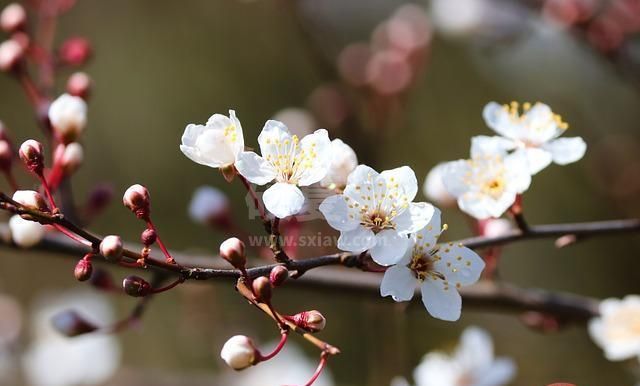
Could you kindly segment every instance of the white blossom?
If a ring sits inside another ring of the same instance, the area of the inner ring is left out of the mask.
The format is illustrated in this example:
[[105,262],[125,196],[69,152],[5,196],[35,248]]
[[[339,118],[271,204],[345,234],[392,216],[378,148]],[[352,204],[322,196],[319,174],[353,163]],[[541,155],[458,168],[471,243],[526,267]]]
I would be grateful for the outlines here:
[[593,341],[603,349],[608,360],[615,361],[628,359],[634,357],[640,357],[640,330],[638,327],[640,324],[640,296],[636,295],[629,295],[622,299],[611,298],[603,300],[600,304],[599,308],[600,316],[591,320],[589,324],[589,332]]
[[559,138],[568,128],[568,124],[562,121],[561,117],[553,112],[546,104],[536,103],[532,106],[528,103],[522,104],[523,114],[519,114],[519,103],[513,102],[509,105],[501,105],[495,102],[491,102],[483,109],[483,116],[487,125],[502,136],[493,137],[485,136],[473,137],[472,152],[498,152],[503,154],[509,152],[520,153],[527,158],[530,175],[536,174],[552,162],[563,165],[578,161],[584,156],[586,149],[586,144],[581,137]]
[[300,140],[297,135],[292,135],[284,124],[278,121],[268,120],[258,138],[262,156],[252,152],[241,152],[235,165],[239,173],[252,183],[263,185],[275,180],[275,183],[264,192],[263,199],[266,209],[277,217],[282,218],[296,214],[301,210],[306,199],[298,186],[307,186],[320,181],[326,176],[331,160],[331,144],[326,130],[320,129]]
[[378,173],[367,165],[359,165],[349,176],[343,194],[330,196],[323,201],[319,208],[331,227],[341,232],[337,247],[342,250],[357,253],[368,251],[375,262],[382,265],[396,264],[403,256],[409,244],[408,234],[418,231],[428,223],[434,212],[434,207],[426,202],[412,203],[417,193],[417,179],[412,169],[406,166]]
[[380,292],[382,296],[391,296],[396,302],[412,300],[416,286],[420,287],[423,304],[429,313],[436,318],[449,321],[454,321],[459,319],[461,311],[461,298],[458,290],[463,286],[471,285],[478,280],[485,265],[483,260],[473,251],[460,244],[447,243],[443,244],[437,244],[437,240],[442,231],[441,226],[440,211],[436,208],[429,224],[410,237],[412,246],[406,250],[404,257],[395,265],[387,269],[381,283]]
[[355,151],[348,145],[339,139],[334,139],[331,143],[332,154],[331,163],[326,177],[321,180],[321,185],[330,189],[343,189],[346,185],[349,174],[357,167],[358,163],[357,157]]
[[20,247],[25,248],[29,248],[40,242],[44,236],[45,232],[45,227],[37,222],[23,219],[20,215],[13,215],[9,221],[9,225],[13,242]]
[[225,194],[225,193],[218,189],[210,186],[201,186],[194,191],[188,210],[190,218],[197,223],[206,223],[210,220],[226,215],[229,210],[229,200]]
[[446,188],[442,179],[442,174],[446,163],[439,163],[428,172],[423,188],[423,193],[428,199],[441,207],[453,207],[456,203],[456,198],[451,195]]
[[244,149],[244,141],[242,128],[240,122],[236,117],[234,110],[229,110],[229,117],[219,114],[215,114],[210,117],[205,125],[191,124],[187,125],[183,134],[180,149],[188,158],[197,163],[214,168],[223,168],[234,164],[237,160],[238,156]]
[[87,104],[82,98],[64,93],[53,102],[52,102],[49,108],[48,115],[51,124],[58,135],[67,141],[71,142],[77,139],[84,129],[87,123]]
[[223,346],[220,354],[221,358],[225,361],[228,366],[237,371],[243,370],[253,365],[256,359],[258,353],[251,339],[243,335],[236,335],[227,340]]
[[[494,357],[493,343],[489,334],[480,328],[471,326],[465,329],[461,337],[461,342],[452,355],[440,352],[432,352],[425,355],[418,367],[414,371],[414,379],[417,386],[503,386],[512,380],[516,372],[516,366],[510,358]],[[393,385],[409,385],[400,378],[396,378]]]
[[523,154],[516,153],[503,156],[499,154],[472,153],[472,159],[448,162],[443,170],[442,179],[447,189],[457,200],[459,208],[466,213],[478,219],[484,219],[492,217],[499,217],[515,202],[516,196],[528,189],[531,181],[527,161]]

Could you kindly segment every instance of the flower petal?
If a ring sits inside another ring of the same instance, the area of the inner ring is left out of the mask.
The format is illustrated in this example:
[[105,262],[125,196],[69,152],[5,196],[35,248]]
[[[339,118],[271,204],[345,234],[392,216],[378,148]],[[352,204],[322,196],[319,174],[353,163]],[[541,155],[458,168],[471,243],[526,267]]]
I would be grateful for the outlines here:
[[425,202],[421,202],[419,203],[410,203],[408,208],[406,209],[393,219],[396,224],[396,231],[401,234],[405,234],[414,233],[427,226],[427,225],[433,216],[436,209],[434,206]]
[[587,145],[583,139],[579,137],[574,137],[572,138],[559,138],[545,145],[545,149],[551,152],[554,162],[560,165],[565,165],[580,160],[585,154]]
[[469,186],[466,181],[468,174],[472,172],[471,162],[467,160],[458,160],[445,163],[443,167],[441,179],[445,187],[450,194],[457,198],[469,191]]
[[470,326],[465,329],[460,339],[460,343],[454,354],[455,359],[460,363],[462,367],[467,369],[471,372],[483,372],[490,367],[494,359],[493,343],[490,335],[484,330],[478,327]]
[[537,102],[527,112],[522,115],[520,125],[521,131],[519,136],[521,140],[537,145],[541,145],[561,134],[563,130],[559,128],[558,124],[551,109],[548,105]]
[[396,265],[387,269],[383,277],[380,288],[380,292],[382,297],[391,296],[394,301],[398,302],[411,300],[415,291],[417,280],[410,269],[403,265]]
[[412,237],[417,246],[422,246],[424,251],[429,251],[436,247],[437,240],[442,230],[441,221],[441,211],[437,208],[434,207],[434,212],[428,224],[413,235]]
[[475,283],[479,278],[481,273],[485,266],[484,261],[472,250],[463,246],[458,245],[451,243],[441,244],[436,256],[440,257],[434,265],[436,270],[444,275],[448,281],[453,285],[469,285]]
[[304,155],[304,163],[308,162],[310,167],[304,170],[298,182],[299,186],[307,186],[312,184],[321,180],[326,176],[332,161],[332,149],[327,130],[323,129],[319,129],[313,133],[306,136],[300,141],[300,147],[301,151]]
[[531,181],[531,175],[529,172],[529,166],[526,154],[519,151],[517,151],[504,158],[504,166],[506,170],[505,175],[505,182],[508,190],[518,193],[522,193],[529,188]]
[[448,321],[455,321],[459,319],[461,312],[461,297],[456,288],[438,279],[434,280],[428,279],[423,282],[421,287],[422,301],[429,314],[436,318]]
[[285,183],[276,183],[266,190],[263,195],[263,201],[267,210],[279,218],[284,218],[299,213],[303,206],[305,198],[301,190],[296,185]]
[[210,130],[205,126],[201,125],[189,124],[185,129],[182,138],[181,150],[188,158],[197,163],[203,165],[216,168],[220,167],[226,164],[233,164],[235,157],[226,143],[223,135],[219,132]]
[[508,108],[495,102],[489,102],[484,108],[482,114],[486,124],[488,126],[499,134],[512,139],[517,139],[518,129],[511,118]]
[[514,378],[517,368],[513,360],[506,358],[498,358],[492,362],[488,368],[483,369],[481,379],[478,379],[474,386],[489,386],[506,385]]
[[458,199],[458,205],[461,210],[477,219],[481,220],[493,217],[496,218],[501,216],[515,201],[516,193],[511,191],[504,191],[501,195],[494,199],[487,195],[481,194],[477,192],[470,192],[463,195]]
[[234,125],[234,129],[237,140],[232,143],[236,156],[244,151],[244,143],[243,130],[241,124],[239,120],[236,116],[234,110],[229,110],[229,117]]
[[472,136],[471,145],[471,158],[489,155],[495,155],[497,154],[502,156],[506,155],[508,151],[512,150],[517,146],[513,140],[497,136]]
[[253,152],[243,152],[238,155],[238,159],[235,164],[235,166],[239,173],[251,182],[259,185],[263,185],[271,181],[275,178],[276,173],[271,164],[266,161],[265,159]]
[[399,234],[394,229],[388,229],[382,231],[375,236],[375,247],[370,247],[369,251],[373,260],[378,264],[385,266],[392,265],[398,263],[405,253],[410,244],[410,241],[407,236]]
[[417,180],[415,173],[409,166],[403,166],[398,168],[383,171],[380,175],[387,181],[387,190],[397,189],[400,196],[405,195],[408,202],[412,202],[415,197],[418,189]]
[[348,231],[355,228],[360,224],[354,217],[350,217],[349,208],[347,203],[342,195],[335,195],[328,197],[320,204],[319,209],[331,227],[340,231]]
[[349,231],[341,232],[340,236],[338,240],[337,247],[342,250],[357,253],[363,252],[375,246],[376,241],[374,233],[372,231],[361,226],[356,227],[358,228]]
[[380,174],[372,168],[366,165],[358,165],[354,170],[349,176],[347,180],[347,185],[360,185],[365,184],[374,180]]
[[288,128],[281,122],[273,120],[268,120],[265,124],[258,138],[258,142],[260,147],[262,156],[266,157],[269,155],[277,155],[279,152],[277,147],[282,145],[286,139],[291,140],[292,136],[290,133]]
[[520,149],[516,152],[522,152],[527,159],[528,169],[531,176],[536,174],[545,168],[551,163],[552,159],[552,154],[548,151],[544,149],[540,148],[531,148]]

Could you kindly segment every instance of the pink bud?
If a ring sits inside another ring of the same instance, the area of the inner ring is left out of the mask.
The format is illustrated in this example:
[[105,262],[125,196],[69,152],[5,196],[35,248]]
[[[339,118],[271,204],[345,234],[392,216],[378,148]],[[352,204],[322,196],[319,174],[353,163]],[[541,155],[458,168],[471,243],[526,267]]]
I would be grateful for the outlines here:
[[118,262],[122,259],[123,249],[123,245],[122,241],[120,237],[116,235],[110,235],[106,236],[100,244],[100,253],[109,261],[114,262]]
[[40,211],[50,211],[44,199],[41,194],[35,191],[31,190],[17,190],[13,195],[12,199],[23,206],[28,209]]
[[21,29],[25,26],[27,20],[27,16],[26,12],[24,8],[21,4],[15,3],[11,3],[5,7],[0,15],[0,27],[4,32],[11,33]]
[[252,285],[253,293],[256,299],[256,301],[267,304],[270,303],[272,295],[272,289],[271,284],[268,278],[262,276],[253,280]]
[[220,354],[223,360],[234,370],[239,371],[252,366],[259,355],[259,353],[251,339],[242,335],[236,335],[229,339],[224,345]]
[[61,334],[67,337],[73,337],[92,332],[98,329],[94,324],[88,321],[74,310],[68,310],[56,314],[52,319],[52,324],[55,330],[56,330]]
[[283,284],[287,280],[289,276],[289,272],[287,268],[281,265],[278,265],[271,270],[269,277],[270,282],[273,287],[277,287]]
[[81,165],[83,161],[84,157],[84,153],[82,145],[76,142],[72,142],[65,147],[60,161],[62,166],[64,170],[67,175],[74,173]]
[[147,295],[151,292],[151,287],[149,283],[143,279],[137,276],[132,275],[127,277],[123,281],[123,288],[125,292],[129,295],[133,297],[143,297]]
[[147,219],[150,213],[150,198],[148,190],[144,186],[136,184],[128,188],[125,192],[123,198],[123,204],[133,212],[138,218],[143,219]]
[[91,278],[92,270],[92,265],[90,259],[84,259],[79,260],[75,267],[74,274],[75,278],[79,281],[85,281]]
[[92,81],[90,77],[86,73],[82,72],[76,72],[71,75],[68,80],[66,85],[66,89],[69,94],[87,100],[90,95],[92,85]]
[[92,52],[91,44],[86,38],[80,37],[74,37],[66,40],[62,45],[59,52],[59,56],[62,62],[68,65],[75,66],[79,66],[85,64],[91,56]]
[[9,172],[11,168],[13,161],[13,157],[14,155],[13,150],[9,142],[5,140],[0,139],[0,170],[5,172]]
[[295,323],[299,327],[303,329],[313,333],[321,331],[325,328],[326,322],[325,318],[319,311],[315,310],[305,311],[294,315],[288,319]]
[[155,230],[153,229],[148,228],[143,231],[141,235],[141,240],[143,244],[144,245],[148,247],[149,246],[155,243],[157,239],[157,234]]
[[237,269],[244,270],[246,266],[246,259],[245,244],[237,238],[233,237],[224,241],[220,246],[220,256],[227,261],[234,267]]
[[37,175],[41,175],[44,168],[44,153],[42,144],[32,139],[29,139],[23,143],[20,147],[19,151],[19,155],[21,159],[25,164],[30,171],[36,173]]
[[0,44],[0,71],[8,72],[14,70],[22,60],[25,54],[25,49],[19,42],[14,39],[9,39]]

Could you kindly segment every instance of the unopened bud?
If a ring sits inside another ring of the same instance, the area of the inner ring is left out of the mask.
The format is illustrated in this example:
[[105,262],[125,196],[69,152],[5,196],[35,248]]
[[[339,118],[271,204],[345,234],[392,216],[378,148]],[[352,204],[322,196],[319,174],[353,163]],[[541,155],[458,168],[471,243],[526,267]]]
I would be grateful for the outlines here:
[[103,184],[105,183],[96,185],[89,194],[86,205],[86,210],[93,214],[101,212],[111,201],[114,195],[113,188],[110,184]]
[[230,338],[224,345],[220,354],[221,358],[225,361],[228,366],[237,371],[245,369],[253,365],[256,359],[259,355],[259,353],[251,339],[249,337],[241,335],[237,335]]
[[253,293],[256,299],[256,301],[267,304],[270,303],[272,295],[272,289],[271,284],[269,279],[263,276],[253,279],[252,285]]
[[125,292],[129,295],[133,297],[143,297],[147,295],[151,292],[151,286],[148,282],[141,278],[137,276],[132,275],[127,277],[123,281],[123,288]]
[[11,145],[8,141],[0,139],[0,170],[5,172],[9,172],[12,166],[14,153]]
[[281,265],[278,265],[271,270],[269,277],[270,282],[273,287],[277,287],[283,284],[289,277],[289,272],[287,268]]
[[59,52],[59,56],[62,62],[68,65],[75,66],[79,66],[85,64],[91,56],[92,52],[91,44],[86,38],[78,37],[74,37],[66,40],[62,45]]
[[91,278],[93,269],[91,261],[88,259],[82,258],[84,259],[79,260],[74,269],[74,274],[75,278],[79,281],[85,281]]
[[21,29],[25,26],[27,19],[26,11],[22,5],[18,3],[11,3],[5,7],[0,15],[0,27],[4,32],[11,33],[17,31]]
[[10,39],[5,41],[0,44],[0,71],[8,72],[14,70],[22,60],[25,55],[25,49],[19,42],[14,39]]
[[289,319],[299,327],[303,329],[313,333],[321,331],[325,328],[326,322],[325,318],[319,311],[315,310],[305,311],[294,315]]
[[76,72],[71,75],[68,80],[66,86],[67,93],[73,96],[79,97],[85,100],[87,100],[91,93],[92,81],[90,77],[86,73],[82,72]]
[[234,267],[237,269],[244,270],[246,266],[246,259],[245,244],[237,238],[233,237],[224,241],[220,246],[220,256],[227,261]]
[[51,321],[54,329],[64,336],[69,337],[73,337],[92,332],[98,329],[94,324],[88,321],[74,310],[67,310],[54,315]]
[[133,212],[137,217],[141,219],[147,219],[150,213],[150,198],[148,190],[144,186],[136,184],[129,187],[125,192],[123,198],[123,204]]
[[157,233],[154,229],[148,228],[143,231],[141,235],[141,240],[143,244],[144,245],[148,247],[148,246],[152,245],[156,242],[157,238]]
[[223,191],[210,186],[203,186],[196,189],[193,194],[189,207],[189,214],[192,220],[198,223],[215,226],[224,230],[229,229],[231,221],[229,200]]
[[96,288],[102,290],[108,291],[114,289],[115,285],[111,274],[103,269],[97,268],[91,276],[89,283]]
[[9,221],[9,225],[13,242],[20,247],[24,248],[28,248],[33,246],[40,242],[44,236],[45,231],[45,227],[37,222],[24,219],[18,215],[14,215]]
[[[40,193],[32,190],[17,190],[13,195],[12,199],[23,206],[28,209],[40,211],[44,211],[45,212],[49,210],[45,200]],[[27,215],[23,215],[23,219],[24,217],[31,217]]]
[[68,175],[76,171],[81,165],[83,161],[84,157],[84,153],[82,145],[76,142],[68,144],[65,148],[60,161],[63,168],[66,174]]
[[109,261],[114,262],[118,262],[122,259],[123,249],[123,245],[122,241],[120,237],[116,235],[109,235],[104,238],[100,245],[99,249],[101,254]]
[[21,159],[25,164],[29,170],[39,175],[41,175],[44,168],[44,162],[43,147],[41,143],[32,139],[29,139],[23,143],[20,147],[19,151],[19,155]]
[[51,103],[48,112],[48,117],[52,127],[59,138],[65,143],[70,143],[75,141],[79,138],[87,124],[87,103],[81,98],[67,94],[63,94]]

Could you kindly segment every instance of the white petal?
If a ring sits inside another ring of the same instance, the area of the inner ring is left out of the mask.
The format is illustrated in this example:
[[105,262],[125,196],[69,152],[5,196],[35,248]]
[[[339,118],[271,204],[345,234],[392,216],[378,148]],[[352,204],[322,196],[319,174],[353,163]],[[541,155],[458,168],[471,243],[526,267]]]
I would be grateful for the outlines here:
[[359,224],[358,220],[349,216],[349,209],[347,204],[342,195],[335,195],[328,197],[320,204],[319,209],[331,227],[340,231],[347,231],[356,228]]
[[394,301],[398,302],[411,300],[415,291],[417,280],[410,269],[403,265],[396,265],[387,269],[383,277],[380,288],[380,292],[382,297],[391,296]]
[[244,145],[243,130],[240,122],[236,115],[234,110],[229,110],[229,117],[234,125],[237,140],[233,144],[234,149],[236,156],[244,151]]
[[332,151],[331,142],[328,136],[327,130],[323,129],[319,129],[313,133],[304,137],[300,142],[300,147],[305,156],[305,161],[310,163],[311,167],[305,170],[299,180],[298,185],[303,186],[307,186],[322,180],[326,175],[332,162]]
[[413,235],[412,234],[412,238],[417,245],[424,247],[424,251],[429,251],[435,247],[439,236],[442,230],[441,221],[441,211],[434,207],[434,212],[428,224]]
[[587,145],[581,137],[574,137],[572,138],[559,138],[545,145],[545,149],[551,152],[554,162],[560,165],[565,165],[580,160],[585,154]]
[[9,221],[9,225],[13,242],[21,248],[29,248],[40,242],[44,236],[46,227],[37,222],[24,219],[18,215],[13,215]]
[[526,148],[516,151],[521,152],[526,156],[528,166],[529,174],[534,175],[545,168],[550,164],[552,160],[552,156],[550,152],[544,149],[540,148],[530,148]]
[[270,163],[269,163],[260,156],[253,152],[243,152],[238,155],[238,159],[235,164],[235,166],[239,173],[251,182],[259,185],[263,185],[271,181],[275,178],[275,171]]
[[331,162],[328,173],[321,182],[321,186],[328,187],[333,184],[337,187],[341,187],[342,188],[346,186],[349,174],[357,167],[358,163],[356,154],[352,148],[339,139],[334,139],[331,143]]
[[431,352],[424,356],[420,364],[414,371],[414,380],[418,386],[450,386],[457,385],[464,370],[453,360],[448,356],[439,352]]
[[292,137],[287,127],[281,122],[273,120],[268,120],[262,130],[258,137],[258,141],[261,150],[261,154],[265,157],[269,155],[277,155],[278,151],[277,147],[287,139],[291,140]]
[[486,195],[475,192],[470,192],[461,196],[458,200],[458,205],[461,210],[475,218],[481,220],[493,217],[496,218],[501,216],[515,201],[516,196],[515,192],[506,191],[496,199],[494,199]]
[[363,252],[374,246],[376,242],[374,233],[370,230],[360,226],[355,229],[341,233],[338,240],[337,247],[342,250],[357,253]]
[[276,183],[266,190],[263,195],[263,201],[267,210],[279,218],[284,218],[299,213],[304,204],[304,196],[301,190],[295,185],[284,183]]
[[201,150],[197,145],[197,144],[205,146],[202,150],[209,150],[206,142],[201,139],[206,129],[206,127],[202,125],[189,124],[185,129],[185,131],[182,137],[182,143],[180,146],[181,151],[190,159],[196,163],[211,167],[217,168],[224,165],[223,160],[218,157],[216,151],[207,151],[204,155]]
[[513,140],[497,136],[473,136],[471,142],[471,158],[490,155],[496,155],[504,156],[510,150],[512,150],[517,146]]
[[428,279],[423,282],[421,287],[422,301],[430,315],[436,318],[448,321],[455,321],[459,319],[461,312],[461,297],[455,287],[455,286],[447,284],[441,280],[432,280]]
[[[455,353],[456,360],[465,368],[472,371],[477,370],[481,371],[489,368],[494,360],[493,343],[490,335],[484,330],[474,326],[470,326],[465,329],[460,339],[460,343]],[[477,374],[481,376],[485,374]]]
[[502,386],[507,384],[514,378],[517,369],[514,361],[508,358],[498,358],[486,369],[480,374],[474,386]]
[[372,168],[366,165],[358,165],[355,169],[349,176],[347,181],[347,185],[359,185],[364,184],[373,180],[380,174]]
[[455,286],[456,284],[467,285],[475,283],[479,278],[485,266],[484,261],[479,257],[477,253],[470,249],[451,243],[446,244],[441,244],[437,254],[441,259],[435,263],[435,268],[438,272],[442,273],[451,284]]
[[405,254],[406,251],[410,244],[410,241],[407,236],[398,234],[395,230],[389,229],[382,231],[375,236],[375,246],[369,249],[372,259],[378,264],[385,266],[393,265],[399,262]]
[[359,208],[366,206],[373,208],[377,207],[377,201],[380,196],[385,196],[386,190],[386,182],[383,177],[372,169],[363,165],[359,165],[349,178],[350,180],[343,193],[351,205],[358,202]]
[[398,185],[398,190],[407,197],[407,201],[411,202],[415,197],[418,189],[416,176],[414,171],[409,166],[404,166],[390,170],[383,171],[380,175],[386,180],[389,185]]
[[523,115],[521,125],[522,130],[519,138],[533,144],[540,145],[548,141],[561,134],[562,130],[558,126],[553,113],[548,105],[541,103],[537,103]]
[[457,198],[469,190],[469,185],[466,183],[467,175],[473,171],[468,160],[458,160],[456,161],[447,162],[443,167],[442,176],[442,180],[448,192],[452,195]]
[[433,216],[436,209],[433,205],[423,202],[418,203],[410,203],[408,208],[406,209],[392,220],[396,223],[396,229],[398,233],[405,234],[414,233],[427,226],[427,225]]
[[483,117],[487,125],[499,134],[512,139],[517,138],[518,128],[514,123],[510,116],[508,109],[501,105],[495,102],[490,102],[483,108]]
[[529,172],[529,166],[526,155],[522,152],[517,151],[504,158],[504,165],[506,169],[505,178],[505,183],[508,189],[517,193],[522,193],[529,188],[531,181],[531,175]]
[[456,202],[454,197],[449,192],[445,186],[442,177],[443,169],[446,163],[439,163],[428,172],[423,187],[423,192],[428,199],[438,205],[444,207],[453,207]]

